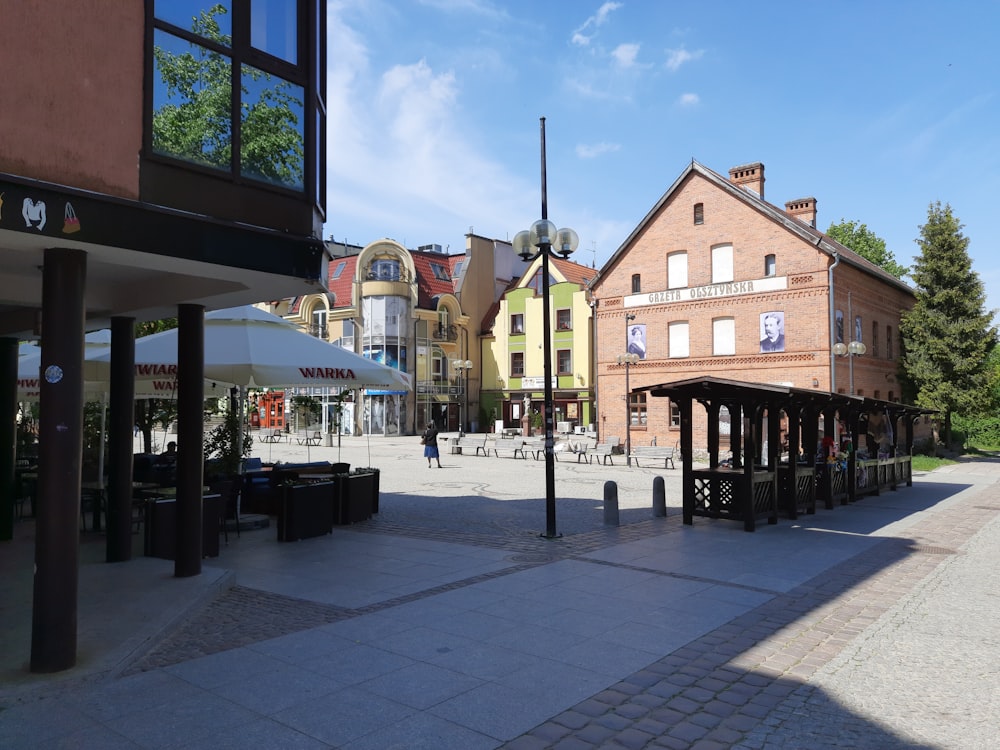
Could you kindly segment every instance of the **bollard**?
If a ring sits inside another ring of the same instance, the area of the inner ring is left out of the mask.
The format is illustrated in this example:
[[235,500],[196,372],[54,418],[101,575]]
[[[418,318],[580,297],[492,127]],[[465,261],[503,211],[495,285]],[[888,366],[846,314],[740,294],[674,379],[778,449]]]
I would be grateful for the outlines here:
[[653,482],[653,517],[667,517],[665,497],[665,483],[662,476],[655,476]]
[[619,509],[617,488],[617,484],[613,481],[606,481],[604,485],[604,525],[619,526]]

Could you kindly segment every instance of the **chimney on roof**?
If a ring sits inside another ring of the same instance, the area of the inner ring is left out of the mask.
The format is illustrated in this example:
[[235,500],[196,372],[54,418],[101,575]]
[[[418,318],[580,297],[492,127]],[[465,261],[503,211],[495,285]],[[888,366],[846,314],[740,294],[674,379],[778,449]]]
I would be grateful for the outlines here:
[[813,197],[808,197],[786,202],[785,206],[787,214],[800,220],[815,228],[816,226],[816,199]]
[[743,187],[755,193],[762,199],[764,198],[764,165],[759,162],[755,163],[734,167],[729,170],[730,182],[740,187]]

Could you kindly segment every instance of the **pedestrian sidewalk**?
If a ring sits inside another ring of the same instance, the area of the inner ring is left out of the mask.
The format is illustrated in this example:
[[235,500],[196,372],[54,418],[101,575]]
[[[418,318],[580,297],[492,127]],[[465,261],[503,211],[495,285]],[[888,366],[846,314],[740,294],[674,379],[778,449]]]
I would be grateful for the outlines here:
[[[697,518],[691,528],[679,524],[679,471],[557,463],[558,524],[562,539],[544,540],[543,462],[442,454],[443,470],[427,470],[416,438],[344,438],[339,458],[382,469],[382,511],[374,520],[299,543],[276,543],[273,528],[242,533],[194,579],[173,579],[171,562],[141,558],[115,566],[99,563],[100,540],[83,544],[80,595],[80,667],[60,676],[26,675],[23,638],[18,669],[3,646],[0,745],[13,748],[54,746],[139,747],[539,748],[544,747],[833,747],[849,736],[857,747],[971,746],[997,735],[998,674],[988,669],[1000,648],[988,582],[997,562],[997,463],[976,461],[916,478],[914,487],[745,533],[739,524]],[[20,589],[1,583],[4,622],[30,622],[30,584],[24,586],[26,538],[0,551],[4,570],[17,569]],[[616,481],[624,526],[604,527],[601,502],[607,481]],[[660,475],[667,485],[668,519],[651,518],[651,484]],[[311,448],[312,459],[334,460],[338,448]],[[295,461],[295,445],[269,448]],[[962,629],[973,648],[956,640]]]

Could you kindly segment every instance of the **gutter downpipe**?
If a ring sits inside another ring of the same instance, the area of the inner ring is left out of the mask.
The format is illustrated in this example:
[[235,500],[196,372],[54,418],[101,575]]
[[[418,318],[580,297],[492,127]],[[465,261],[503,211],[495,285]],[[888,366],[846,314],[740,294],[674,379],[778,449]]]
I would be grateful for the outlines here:
[[592,344],[591,367],[591,389],[594,395],[593,403],[594,409],[592,416],[595,427],[595,432],[599,432],[600,428],[598,392],[597,382],[598,372],[597,352],[598,354],[597,322],[596,318],[599,301],[592,297],[590,301],[590,306],[592,311],[591,326],[592,336],[593,340]]
[[833,272],[840,261],[839,253],[833,252],[834,262],[828,267],[829,311],[830,345],[830,393],[836,393],[836,375],[835,370],[836,356],[833,351],[836,336],[835,323],[834,280]]

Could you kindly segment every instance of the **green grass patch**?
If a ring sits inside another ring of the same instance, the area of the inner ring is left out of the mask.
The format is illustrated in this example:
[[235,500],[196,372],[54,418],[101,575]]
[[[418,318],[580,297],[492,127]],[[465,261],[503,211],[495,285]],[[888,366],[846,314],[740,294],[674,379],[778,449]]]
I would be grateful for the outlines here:
[[948,458],[936,457],[932,457],[918,454],[913,456],[911,460],[912,470],[924,472],[932,471],[942,466],[958,463],[957,461]]

